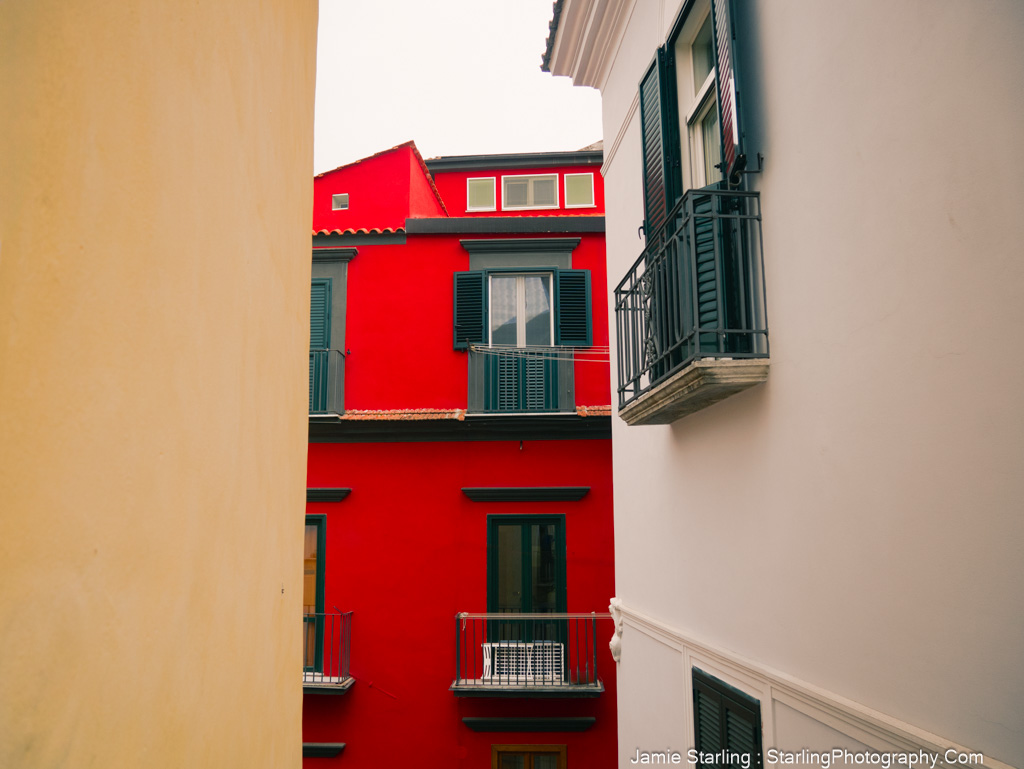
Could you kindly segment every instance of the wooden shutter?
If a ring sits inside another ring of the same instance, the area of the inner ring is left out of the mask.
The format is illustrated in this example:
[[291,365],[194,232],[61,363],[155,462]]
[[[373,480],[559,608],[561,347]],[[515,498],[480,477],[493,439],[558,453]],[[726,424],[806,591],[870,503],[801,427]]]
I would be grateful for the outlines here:
[[738,123],[738,90],[736,85],[732,23],[730,0],[712,0],[712,11],[716,77],[716,84],[719,108],[723,169],[723,177],[735,184],[738,180],[731,180],[734,171],[740,170],[737,165],[742,153],[740,127]]
[[678,115],[674,66],[674,55],[671,49],[664,46],[658,49],[656,57],[640,84],[640,108],[642,139],[646,237],[648,242],[653,241],[680,193],[681,173]]
[[330,345],[331,305],[331,286],[332,282],[330,278],[318,278],[311,280],[310,324],[309,389],[309,413],[317,413],[326,409],[328,363],[326,351]]
[[725,750],[750,756],[750,769],[763,769],[760,705],[757,700],[713,677],[694,668],[693,680],[695,747],[698,752],[712,754]]
[[559,270],[555,272],[557,313],[556,345],[587,347],[592,346],[591,297],[590,270]]
[[311,281],[310,340],[310,350],[316,350],[328,349],[330,345],[331,297],[331,278],[318,278]]
[[483,270],[454,273],[454,302],[453,335],[454,349],[467,349],[470,344],[482,344],[487,343],[486,274]]

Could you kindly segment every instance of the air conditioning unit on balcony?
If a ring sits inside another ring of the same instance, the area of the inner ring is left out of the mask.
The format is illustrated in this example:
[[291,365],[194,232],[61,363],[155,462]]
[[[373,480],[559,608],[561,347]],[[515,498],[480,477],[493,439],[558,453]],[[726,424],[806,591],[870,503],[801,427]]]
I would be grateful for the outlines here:
[[563,660],[564,646],[560,643],[541,641],[529,642],[507,641],[481,643],[484,664],[482,677],[485,682],[500,685],[531,684],[561,684],[563,680]]

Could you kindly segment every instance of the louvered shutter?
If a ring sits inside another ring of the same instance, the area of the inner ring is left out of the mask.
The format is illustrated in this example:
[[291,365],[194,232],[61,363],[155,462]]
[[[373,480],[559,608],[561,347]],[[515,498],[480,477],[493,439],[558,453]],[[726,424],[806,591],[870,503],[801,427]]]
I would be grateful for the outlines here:
[[[695,315],[698,326],[703,329],[718,329],[724,327],[719,301],[722,296],[719,285],[720,279],[719,268],[716,264],[715,237],[720,225],[718,220],[712,217],[714,207],[719,202],[717,197],[709,195],[698,195],[694,192],[693,207],[693,247],[696,272],[694,278],[696,285],[696,311]],[[712,332],[701,334],[698,341],[702,352],[715,352],[718,347],[718,335]]]
[[555,273],[557,312],[556,344],[565,346],[588,347],[592,345],[590,270],[559,270]]
[[455,349],[467,349],[470,344],[483,344],[487,342],[486,281],[486,274],[483,270],[454,273],[454,297],[453,340]]
[[737,169],[737,164],[742,152],[740,127],[738,123],[738,91],[735,74],[732,17],[730,0],[713,0],[712,5],[713,33],[715,54],[716,84],[720,115],[721,144],[723,159],[723,175],[728,181]]
[[760,705],[757,700],[694,668],[693,675],[695,746],[697,752],[711,754],[726,751],[750,756],[750,769],[762,769],[761,730]]
[[311,281],[310,324],[309,413],[321,412],[326,406],[328,364],[326,351],[330,346],[331,304],[331,279],[318,278]]
[[658,49],[655,59],[640,84],[640,108],[642,139],[646,236],[649,242],[653,240],[675,202],[681,184],[680,177],[678,119],[676,104],[672,52],[664,47]]

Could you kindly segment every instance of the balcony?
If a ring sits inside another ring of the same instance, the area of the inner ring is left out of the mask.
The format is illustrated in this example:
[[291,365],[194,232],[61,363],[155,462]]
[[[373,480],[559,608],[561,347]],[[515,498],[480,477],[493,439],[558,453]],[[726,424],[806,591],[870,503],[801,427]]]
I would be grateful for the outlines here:
[[355,683],[349,672],[350,647],[352,611],[332,613],[312,613],[304,615],[304,646],[303,693],[326,694],[344,694]]
[[310,351],[309,415],[341,415],[343,411],[344,355],[340,350],[328,349],[315,349]]
[[650,236],[647,247],[615,289],[619,415],[630,425],[669,423],[766,380],[769,366],[768,333],[765,306],[760,200],[758,192],[700,189],[687,192],[670,212],[662,229]]
[[461,613],[456,615],[455,660],[456,675],[450,689],[456,696],[521,698],[534,697],[565,698],[597,697],[605,690],[597,670],[597,650],[599,644],[604,648],[613,631],[610,623],[598,640],[598,622],[610,619],[608,614],[535,613],[531,614]]

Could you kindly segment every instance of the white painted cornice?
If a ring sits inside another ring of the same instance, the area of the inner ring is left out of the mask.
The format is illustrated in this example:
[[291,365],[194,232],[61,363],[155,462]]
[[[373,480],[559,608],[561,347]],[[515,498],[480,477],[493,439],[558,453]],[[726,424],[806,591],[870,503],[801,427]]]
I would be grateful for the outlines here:
[[636,0],[564,0],[549,64],[551,74],[571,77],[575,86],[603,87],[625,31],[628,20]]

